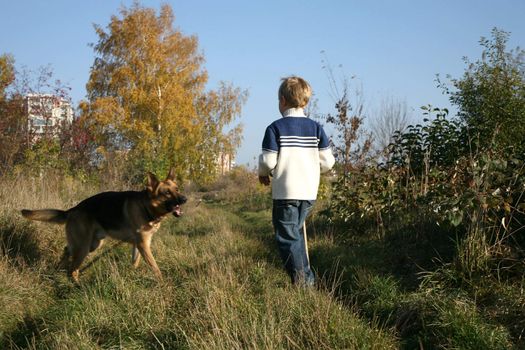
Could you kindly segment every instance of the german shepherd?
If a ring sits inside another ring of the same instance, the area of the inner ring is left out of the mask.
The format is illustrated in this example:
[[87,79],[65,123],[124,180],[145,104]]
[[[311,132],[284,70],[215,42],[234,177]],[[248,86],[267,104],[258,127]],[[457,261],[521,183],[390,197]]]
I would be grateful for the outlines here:
[[33,220],[42,221],[60,224],[65,224],[67,243],[62,260],[68,264],[68,274],[73,281],[79,283],[79,268],[86,256],[101,246],[106,236],[132,244],[132,263],[135,268],[139,265],[141,255],[152,269],[158,278],[162,279],[161,273],[152,254],[150,246],[153,234],[159,229],[161,221],[170,213],[177,217],[181,216],[181,205],[187,201],[186,197],[178,192],[178,187],[175,181],[174,169],[172,167],[165,181],[159,181],[154,174],[148,172],[146,189],[141,191],[103,192],[88,198],[69,210],[48,209],[38,210],[21,210],[23,217]]

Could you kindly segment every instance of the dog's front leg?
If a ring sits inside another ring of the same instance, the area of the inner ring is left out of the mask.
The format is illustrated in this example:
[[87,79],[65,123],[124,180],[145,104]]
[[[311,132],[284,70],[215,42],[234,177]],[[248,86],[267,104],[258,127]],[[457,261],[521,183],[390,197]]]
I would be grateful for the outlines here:
[[160,270],[153,256],[150,247],[151,236],[144,241],[140,242],[137,244],[137,248],[147,264],[152,268],[155,274],[159,280],[162,280],[162,275]]
[[132,263],[134,268],[137,268],[140,262],[141,256],[139,253],[139,251],[136,244],[133,244],[132,247]]

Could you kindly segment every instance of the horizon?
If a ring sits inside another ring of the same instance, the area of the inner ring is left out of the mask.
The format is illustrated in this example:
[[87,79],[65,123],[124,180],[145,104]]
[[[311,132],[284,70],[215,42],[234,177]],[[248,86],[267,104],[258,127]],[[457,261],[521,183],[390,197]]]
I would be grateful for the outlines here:
[[[329,62],[338,80],[353,77],[351,91],[362,86],[367,118],[372,119],[382,99],[389,98],[406,102],[416,122],[421,116],[419,107],[427,104],[452,110],[448,99],[437,86],[435,75],[460,77],[466,68],[465,57],[472,61],[479,60],[482,49],[479,44],[480,37],[489,37],[493,27],[510,32],[508,48],[521,46],[525,37],[525,3],[517,0],[500,1],[497,5],[487,0],[467,3],[448,0],[440,2],[380,1],[364,4],[355,2],[333,1],[328,4],[314,1],[302,2],[295,0],[282,3],[274,0],[258,3],[231,1],[220,2],[202,1],[198,3],[186,1],[180,2],[168,1],[175,15],[174,26],[187,35],[196,35],[205,60],[203,67],[209,74],[208,89],[215,89],[221,80],[248,91],[249,95],[239,120],[244,126],[243,142],[236,155],[236,163],[253,166],[259,153],[265,127],[280,116],[277,106],[277,90],[281,77],[294,74],[304,77],[312,85],[318,104],[318,112],[322,114],[333,112],[333,94],[324,64]],[[98,1],[77,4],[73,10],[67,0],[49,2],[25,1],[4,3],[0,19],[2,54],[13,54],[17,70],[23,67],[33,70],[50,64],[54,73],[53,78],[61,80],[72,89],[70,95],[74,108],[85,96],[85,87],[95,55],[89,44],[98,41],[92,24],[105,28],[111,16],[118,15],[121,4],[129,8],[134,1]],[[158,9],[164,1],[140,1],[142,6]]]

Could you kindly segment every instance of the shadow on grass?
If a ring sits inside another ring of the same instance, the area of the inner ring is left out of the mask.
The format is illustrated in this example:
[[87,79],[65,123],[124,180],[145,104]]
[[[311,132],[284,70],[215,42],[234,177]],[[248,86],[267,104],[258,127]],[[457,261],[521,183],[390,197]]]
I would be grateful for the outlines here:
[[46,329],[45,321],[43,319],[26,316],[23,321],[19,322],[12,331],[4,333],[5,334],[0,333],[0,349],[18,349],[29,348],[33,344],[39,344],[42,336],[42,332]]
[[152,332],[146,343],[148,345],[147,349],[157,350],[172,349],[179,349],[181,350],[186,349],[190,349],[185,339],[181,335],[174,331],[166,330],[167,331],[156,332]]
[[252,212],[240,212],[239,215],[242,219],[242,227],[237,228],[243,233],[258,240],[266,249],[251,253],[253,256],[259,259],[267,261],[271,265],[284,271],[284,267],[280,257],[271,217],[271,211],[267,210]]
[[154,350],[167,349],[187,349],[189,348],[182,336],[175,331],[167,330],[156,331],[150,330],[146,333],[144,329],[138,329],[136,334],[123,334],[120,329],[113,327],[109,327],[106,325],[100,325],[89,330],[89,334],[93,342],[103,349],[108,348],[125,348],[127,347],[120,343],[120,339],[126,339],[134,345],[143,349],[150,349]]
[[[356,270],[364,269],[380,275],[391,276],[398,282],[401,289],[405,291],[413,291],[419,287],[421,272],[434,271],[445,263],[452,262],[456,254],[456,237],[448,230],[431,223],[422,224],[415,228],[411,226],[404,226],[386,234],[381,237],[375,233],[360,232],[348,227],[330,225],[321,218],[310,227],[308,235],[319,242],[311,251],[312,264],[317,267],[320,274],[328,275],[330,269],[337,265],[345,270],[349,274]],[[351,280],[352,276],[346,276]]]
[[13,221],[4,221],[0,222],[0,250],[2,254],[7,257],[16,264],[21,265],[27,265],[32,266],[38,262],[41,258],[41,254],[39,248],[36,230],[32,225],[11,220]]
[[170,234],[187,236],[190,237],[202,237],[208,235],[214,231],[214,227],[208,224],[198,223],[191,224],[185,221],[180,221],[180,223],[170,223],[166,225],[167,229],[170,233]]
[[336,293],[343,303],[354,306],[366,318],[373,322],[378,322],[386,328],[395,329],[403,348],[409,349],[421,346],[432,348],[435,341],[425,334],[424,324],[426,306],[407,300],[407,295],[418,290],[421,282],[421,273],[434,271],[454,260],[456,253],[455,237],[446,229],[431,223],[421,224],[417,227],[403,226],[382,236],[374,232],[360,232],[351,227],[331,225],[322,218],[317,218],[310,226],[309,236],[313,242],[310,253],[312,265],[320,278],[323,285],[336,286]]
[[[175,331],[166,330],[137,334],[129,334],[128,338],[121,330],[115,327],[109,327],[106,325],[99,325],[89,329],[88,333],[92,342],[96,344],[101,348],[121,348],[120,340],[124,337],[131,340],[142,348],[155,350],[160,349],[188,349],[187,343],[182,336]],[[15,327],[13,331],[2,334],[0,332],[0,349],[18,349],[33,348],[35,344],[42,346],[42,338],[48,327],[44,319],[36,319],[27,317]]]

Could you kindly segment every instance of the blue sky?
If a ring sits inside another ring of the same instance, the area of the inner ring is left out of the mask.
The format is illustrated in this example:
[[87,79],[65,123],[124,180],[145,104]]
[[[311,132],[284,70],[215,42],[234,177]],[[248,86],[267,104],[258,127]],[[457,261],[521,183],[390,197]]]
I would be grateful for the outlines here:
[[[205,67],[210,75],[209,88],[216,88],[218,81],[227,81],[250,92],[240,120],[244,125],[244,140],[237,157],[237,162],[254,164],[266,125],[279,117],[276,93],[281,77],[293,74],[301,75],[312,84],[320,113],[333,112],[333,103],[326,71],[322,69],[323,59],[328,58],[337,76],[356,76],[350,88],[362,85],[367,113],[371,119],[381,100],[386,97],[405,100],[417,119],[420,115],[419,106],[429,104],[441,107],[449,107],[448,101],[435,82],[435,75],[460,77],[465,68],[463,56],[475,60],[480,57],[481,49],[478,42],[481,36],[489,36],[493,26],[511,32],[509,47],[525,46],[525,1],[521,0],[384,0],[380,1],[324,0],[225,0],[221,1],[201,0],[157,1],[149,0],[140,4],[158,9],[161,3],[170,3],[175,13],[175,26],[186,34],[196,35],[206,60]],[[25,66],[31,69],[50,64],[54,71],[54,76],[72,87],[71,95],[75,103],[85,97],[85,86],[95,54],[89,44],[98,41],[92,24],[105,26],[122,5],[129,6],[133,1],[93,0],[88,1],[58,0],[0,0],[0,53],[11,53],[15,58],[17,67]]]

